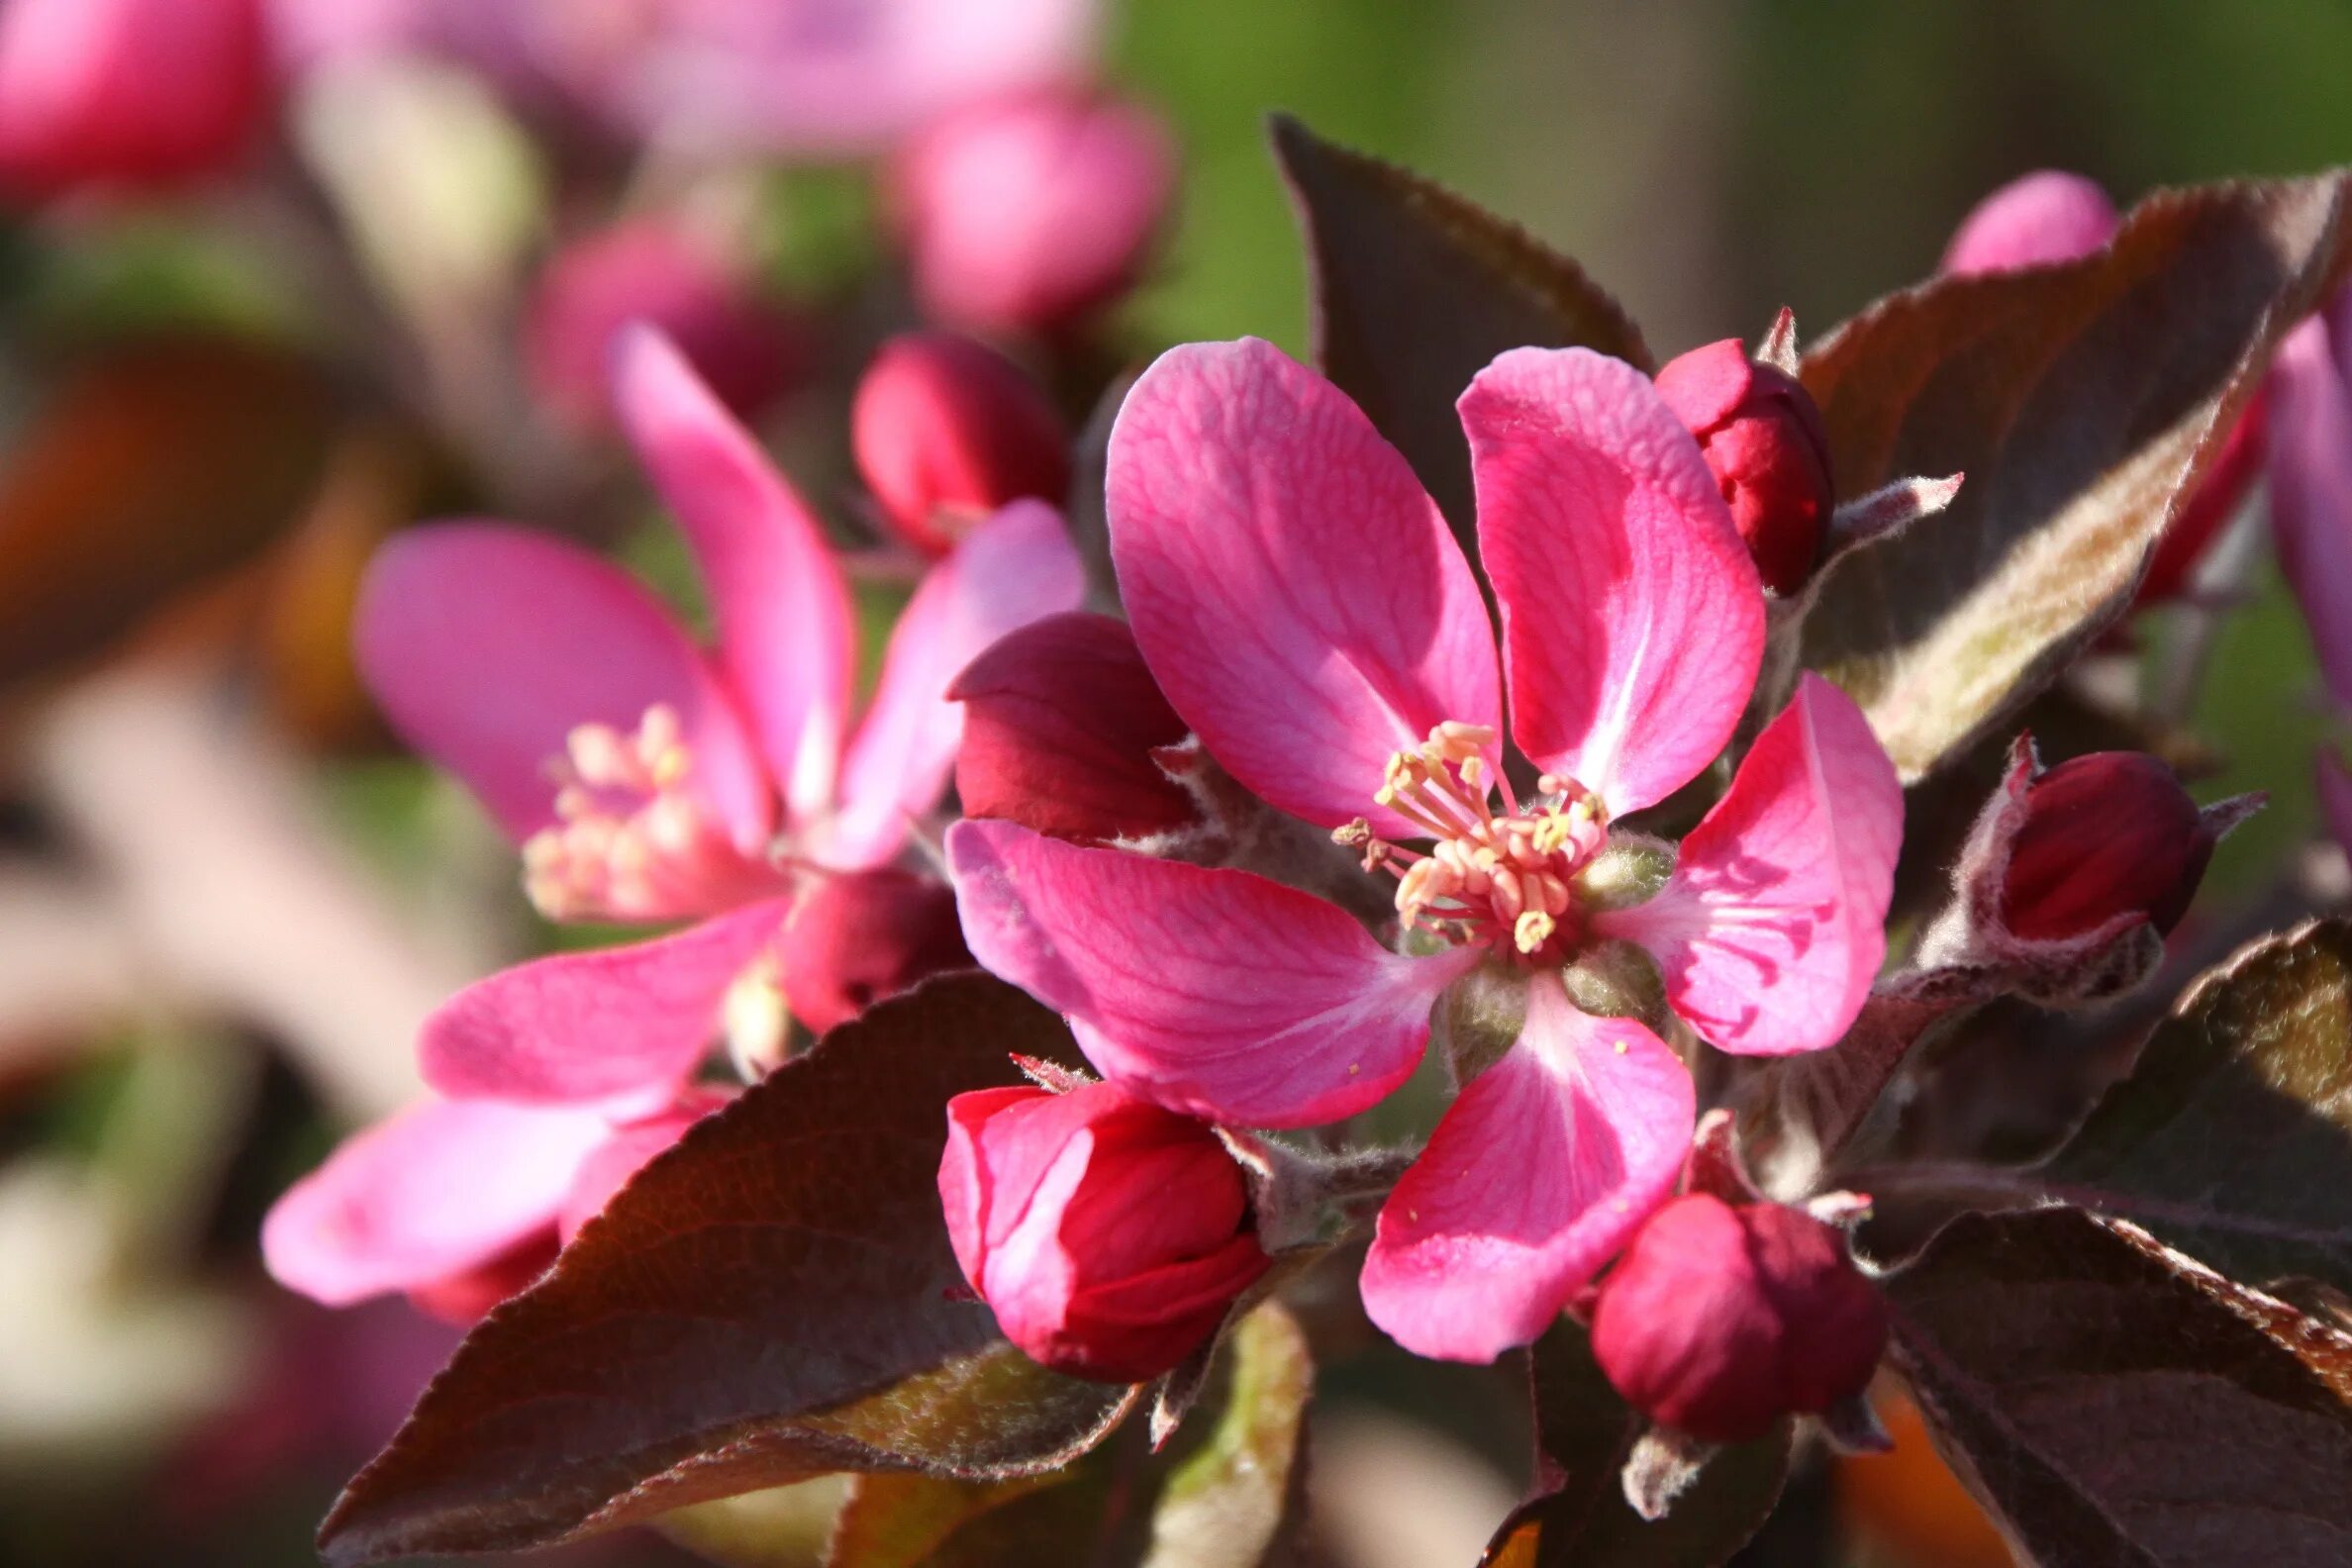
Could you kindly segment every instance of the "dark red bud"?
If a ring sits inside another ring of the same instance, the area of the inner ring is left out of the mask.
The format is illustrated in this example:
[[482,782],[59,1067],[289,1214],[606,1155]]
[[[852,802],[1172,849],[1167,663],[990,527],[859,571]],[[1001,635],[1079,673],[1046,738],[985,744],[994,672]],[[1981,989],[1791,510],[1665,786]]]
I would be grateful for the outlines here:
[[813,882],[788,919],[777,948],[781,987],[792,1015],[820,1034],[858,1016],[869,1005],[909,988],[929,976],[970,966],[951,890],[942,883],[896,869],[831,874]]
[[2186,911],[2205,870],[2215,836],[2169,768],[2152,756],[2136,752],[2101,752],[2064,761],[2026,784],[2025,819],[2014,834],[2003,887],[2003,917],[2014,936],[2052,941],[2085,934],[2121,916],[2138,915],[2168,932]]
[[1842,1233],[1798,1210],[1776,1204],[1732,1205],[1711,1195],[1689,1195],[1671,1202],[1650,1218],[1601,1286],[1591,1330],[1596,1358],[1614,1386],[1630,1404],[1661,1424],[1708,1442],[1739,1442],[1762,1436],[1785,1414],[1818,1414],[1861,1392],[1876,1367],[1888,1334],[1888,1310],[1877,1288],[1855,1267]]
[[1234,1299],[1270,1266],[1250,1224],[1245,1176],[1208,1125],[1130,1098],[1109,1084],[1091,1083],[1060,1095],[1032,1086],[967,1093],[952,1099],[938,1184],[951,1242],[966,1279],[991,1308],[1008,1337],[1036,1361],[1072,1375],[1113,1382],[1142,1382],[1176,1366],[1216,1329]]
[[1735,338],[1688,351],[1660,369],[1655,381],[1662,397],[1696,437],[1767,588],[1784,595],[1801,587],[1813,569],[1834,505],[1826,435],[1816,406],[1801,384],[1779,369],[1752,361]]
[[1197,821],[1195,802],[1153,761],[1152,750],[1182,740],[1189,729],[1164,698],[1124,623],[1101,615],[1068,612],[1032,623],[993,644],[956,678],[947,695],[966,707],[966,725],[957,763],[957,787],[965,816],[1011,820],[1038,832],[1082,841],[1102,841],[1174,831]]
[[1069,483],[1068,432],[1042,390],[1009,359],[978,342],[948,334],[917,332],[892,339],[875,356],[856,391],[851,417],[851,441],[858,470],[887,518],[910,542],[931,553],[944,553],[963,531],[1012,500],[1033,497],[1061,505]]

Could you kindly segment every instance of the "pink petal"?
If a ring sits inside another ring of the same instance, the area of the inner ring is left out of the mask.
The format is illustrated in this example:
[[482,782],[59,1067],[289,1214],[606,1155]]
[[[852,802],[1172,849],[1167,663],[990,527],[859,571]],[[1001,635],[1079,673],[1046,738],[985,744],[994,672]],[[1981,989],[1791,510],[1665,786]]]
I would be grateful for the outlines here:
[[1523,1032],[1502,1059],[1467,1085],[1382,1209],[1360,1281],[1364,1305],[1373,1322],[1410,1351],[1434,1358],[1482,1363],[1536,1338],[1672,1190],[1690,1146],[1696,1096],[1689,1073],[1675,1053],[1635,1020],[1596,1018],[1574,1009],[1554,975],[1541,974],[1530,984]]
[[2275,541],[2283,571],[2300,602],[2328,691],[2339,706],[2352,707],[2352,362],[2339,358],[2324,318],[2315,317],[2298,326],[2282,343],[2270,377],[2271,512]]
[[436,524],[402,533],[381,547],[367,569],[354,615],[354,644],[362,677],[392,725],[412,746],[461,777],[509,833],[520,840],[553,822],[554,786],[547,771],[574,728],[594,722],[633,732],[650,706],[665,703],[678,714],[693,753],[693,785],[738,842],[755,843],[767,833],[772,812],[763,770],[703,657],[652,595],[621,569],[583,549],[536,533],[493,522]]
[[431,1101],[416,1105],[346,1140],[325,1164],[284,1193],[263,1223],[264,1261],[278,1282],[330,1306],[344,1306],[381,1293],[433,1285],[490,1261],[543,1229],[549,1230],[583,1161],[609,1134],[609,1124],[593,1112],[534,1109],[477,1101]]
[[1261,341],[1186,344],[1162,354],[1127,394],[1109,444],[1108,503],[1113,554],[1136,641],[1169,700],[1225,769],[1270,803],[1328,828],[1362,815],[1391,837],[1426,835],[1371,802],[1392,752],[1418,744],[1441,721],[1495,725],[1500,698],[1491,627],[1466,560],[1405,460],[1335,387]]
[[1822,1048],[1840,1040],[1866,999],[1885,953],[1884,925],[1903,833],[1903,797],[1893,765],[1852,700],[1815,674],[1806,674],[1791,705],[1759,735],[1724,796],[1685,840],[1672,879],[1654,900],[1596,919],[1596,931],[1640,943],[1659,957],[1671,1006],[1718,1049],[1745,1054],[1779,1054]]
[[589,1220],[595,1217],[644,1164],[677,1142],[693,1124],[727,1104],[727,1096],[695,1090],[655,1115],[612,1129],[609,1136],[583,1160],[558,1218],[560,1237],[566,1244]]
[[637,326],[621,334],[615,355],[615,405],[633,442],[692,546],[718,625],[720,665],[745,707],[757,743],[796,818],[828,804],[850,702],[854,649],[848,588],[818,520],[666,338],[650,327]]
[[1476,377],[1457,405],[1471,444],[1483,558],[1501,605],[1514,735],[1534,762],[1601,795],[1614,816],[1659,801],[1708,766],[1730,738],[1761,664],[1765,607],[1758,574],[1695,441],[1646,378],[1628,364],[1583,349],[1524,349],[1503,353]]
[[1970,212],[1952,238],[1942,261],[1942,271],[1952,274],[1996,273],[2070,260],[2094,252],[2109,243],[2119,223],[2112,201],[2098,183],[2082,175],[2060,170],[2040,170],[2017,178],[1987,196]]
[[903,845],[911,819],[935,807],[948,782],[964,725],[964,710],[945,696],[957,673],[1000,637],[1040,618],[1074,609],[1084,596],[1084,568],[1057,512],[1041,502],[1013,501],[969,535],[924,578],[892,636],[876,697],[846,755],[841,785],[842,808],[820,856],[829,863],[853,869],[886,861]]
[[728,988],[779,934],[789,902],[770,899],[653,940],[543,957],[500,972],[460,992],[426,1021],[418,1045],[426,1081],[444,1094],[538,1104],[602,1103],[669,1090],[691,1073],[717,1032]]
[[1068,1016],[1080,1044],[1099,1071],[1128,1092],[1180,1112],[1242,1126],[1295,1127],[1334,1121],[1373,1105],[1409,1077],[1426,1048],[1430,1005],[1480,954],[1467,946],[1441,958],[1409,959],[1383,950],[1357,922],[1330,903],[1255,875],[1069,844],[1004,822],[964,822],[950,829],[946,842],[968,943],[981,964]]

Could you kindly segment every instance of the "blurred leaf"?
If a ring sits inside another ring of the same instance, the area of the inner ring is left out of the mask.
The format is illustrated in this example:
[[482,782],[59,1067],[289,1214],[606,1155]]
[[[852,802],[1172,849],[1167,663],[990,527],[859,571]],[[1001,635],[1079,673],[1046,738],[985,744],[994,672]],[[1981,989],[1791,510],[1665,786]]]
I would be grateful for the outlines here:
[[1619,1479],[1624,1462],[1648,1422],[1618,1397],[1594,1359],[1586,1330],[1564,1320],[1530,1349],[1540,1461],[1551,1490],[1516,1510],[1491,1540],[1481,1568],[1606,1568],[1671,1564],[1678,1568],[1710,1568],[1726,1562],[1757,1532],[1779,1499],[1790,1462],[1792,1427],[1787,1421],[1771,1436],[1715,1452],[1663,1519],[1644,1521],[1625,1501]]
[[704,1502],[664,1516],[652,1523],[664,1536],[709,1561],[730,1568],[819,1568],[845,1497],[857,1478],[833,1475],[758,1492]]
[[2045,685],[2129,604],[2152,543],[2212,463],[2282,335],[2344,277],[2352,252],[2344,175],[2304,180],[2215,185],[2161,195],[2139,205],[2107,250],[2064,266],[1994,276],[1938,279],[1882,301],[1836,331],[1807,357],[1803,378],[1823,409],[1841,496],[1857,496],[1903,475],[1966,473],[1966,483],[1950,510],[1851,549],[1825,567],[1802,629],[1802,663],[1830,675],[1862,704],[1908,781],[1926,775]]
[[1270,122],[1274,150],[1294,197],[1311,254],[1315,354],[1322,367],[1406,456],[1446,515],[1472,561],[1478,560],[1468,448],[1453,405],[1477,371],[1511,347],[1583,345],[1651,367],[1639,332],[1618,305],[1576,265],[1503,219],[1407,170],[1321,141],[1295,120],[1278,115]]
[[1222,1417],[1201,1448],[1187,1456],[1169,1476],[1156,1509],[1146,1568],[1246,1568],[1274,1560],[1301,1495],[1303,1420],[1315,1377],[1309,1347],[1296,1320],[1278,1302],[1260,1305],[1225,1339],[1221,1353],[1230,1359],[1229,1388]]
[[12,681],[98,653],[180,590],[251,557],[293,523],[322,471],[334,409],[329,391],[311,367],[286,354],[235,340],[206,338],[134,344],[86,361],[71,371],[14,441],[0,469],[0,681]]
[[2332,1566],[2352,1558],[2352,1412],[2342,1397],[2352,1344],[2304,1323],[2298,1340],[2280,1338],[2282,1307],[2232,1286],[2133,1230],[2068,1209],[1960,1218],[1887,1287],[1896,1312],[1893,1364],[1908,1380],[1941,1451],[2032,1562],[2058,1564]]
[[2150,1039],[2130,1076],[2114,1087],[2045,1174],[2068,1202],[2123,1215],[2234,1277],[2258,1283],[2297,1274],[2352,1289],[2352,922],[2335,918],[2254,943],[2197,983]]
[[1070,1035],[1055,1016],[1000,982],[974,974],[940,980],[881,1006],[769,1076],[642,1170],[536,1286],[497,1311],[472,1333],[391,1444],[346,1490],[321,1531],[328,1560],[343,1565],[429,1551],[510,1549],[566,1539],[707,1500],[844,1469],[915,1469],[963,1479],[1003,1476],[1063,1463],[1097,1443],[1132,1403],[1133,1391],[1055,1376],[1001,1342],[987,1307],[964,1298],[934,1187],[950,1096],[1020,1082],[1008,1051],[1075,1062]]
[[962,1527],[982,1515],[1038,1490],[1065,1482],[1065,1476],[1049,1473],[995,1482],[960,1481],[915,1473],[874,1473],[852,1477],[848,1497],[839,1515],[824,1561],[828,1568],[917,1568],[932,1560],[941,1546]]

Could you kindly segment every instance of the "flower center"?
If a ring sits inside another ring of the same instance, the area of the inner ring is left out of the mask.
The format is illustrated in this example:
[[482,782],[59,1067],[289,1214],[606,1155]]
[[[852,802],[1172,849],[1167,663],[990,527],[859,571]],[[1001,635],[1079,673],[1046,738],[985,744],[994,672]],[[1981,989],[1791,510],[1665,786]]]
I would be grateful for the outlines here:
[[1433,727],[1424,744],[1392,754],[1376,803],[1427,833],[1430,846],[1424,853],[1376,836],[1362,818],[1334,832],[1334,840],[1362,850],[1366,871],[1386,871],[1398,878],[1395,903],[1405,930],[1424,929],[1456,943],[1478,942],[1511,949],[1531,959],[1563,953],[1573,941],[1574,878],[1607,841],[1606,812],[1600,800],[1574,781],[1545,775],[1537,781],[1542,796],[1523,810],[1506,779],[1491,775],[1484,753],[1496,738],[1493,728],[1450,722]]
[[551,920],[659,921],[711,914],[777,891],[785,881],[779,869],[739,849],[689,786],[694,760],[675,710],[660,703],[648,708],[632,734],[601,724],[581,725],[568,734],[565,753],[549,761],[558,823],[536,833],[523,846],[525,890],[537,908]]

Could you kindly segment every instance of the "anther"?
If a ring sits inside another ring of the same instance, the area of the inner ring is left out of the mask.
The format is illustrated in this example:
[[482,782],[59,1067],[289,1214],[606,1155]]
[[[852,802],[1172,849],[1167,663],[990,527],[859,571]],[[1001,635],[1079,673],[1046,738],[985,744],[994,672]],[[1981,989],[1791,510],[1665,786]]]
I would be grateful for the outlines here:
[[1531,909],[1519,915],[1514,925],[1514,939],[1519,952],[1532,955],[1555,932],[1556,923],[1552,915],[1541,910]]

